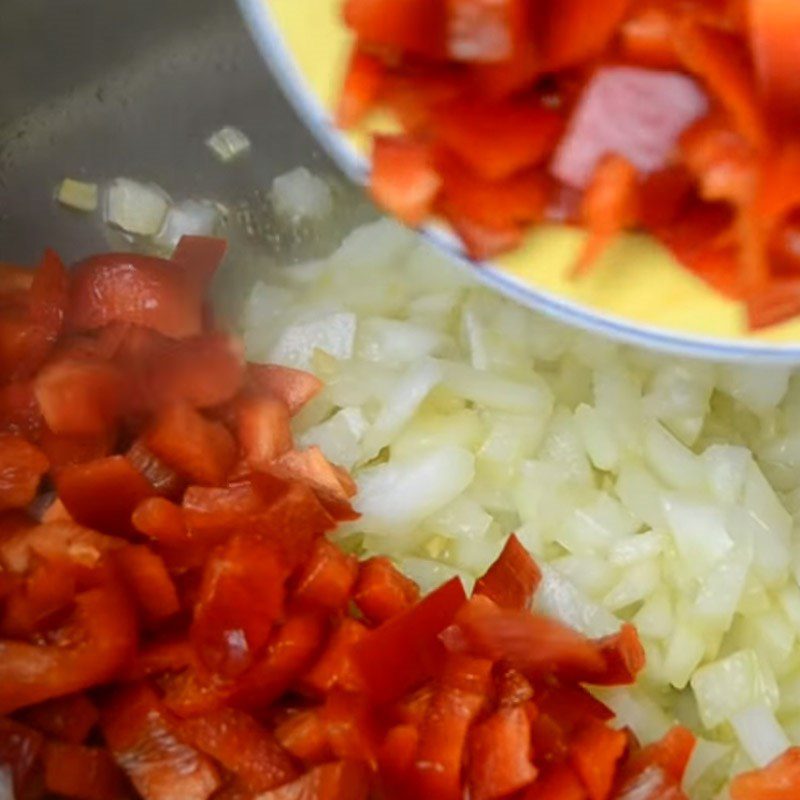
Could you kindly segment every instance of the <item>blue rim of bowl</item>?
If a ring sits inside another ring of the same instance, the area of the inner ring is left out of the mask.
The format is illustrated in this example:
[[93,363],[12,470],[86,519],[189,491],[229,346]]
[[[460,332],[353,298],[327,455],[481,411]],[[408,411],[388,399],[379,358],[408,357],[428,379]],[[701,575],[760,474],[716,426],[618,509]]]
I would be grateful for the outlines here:
[[[467,257],[457,238],[446,230],[432,226],[419,229],[422,235],[454,258],[482,283],[501,292],[521,304],[538,311],[560,322],[627,344],[696,359],[758,363],[800,364],[800,343],[787,345],[731,342],[719,339],[682,335],[654,327],[634,324],[616,317],[604,315],[579,304],[531,287],[493,267],[490,263],[478,264]],[[299,69],[268,8],[269,0],[236,0],[255,43],[288,101],[319,144],[349,179],[360,185],[366,185],[369,173],[369,164],[351,143],[338,131],[330,115],[317,100],[311,88]]]

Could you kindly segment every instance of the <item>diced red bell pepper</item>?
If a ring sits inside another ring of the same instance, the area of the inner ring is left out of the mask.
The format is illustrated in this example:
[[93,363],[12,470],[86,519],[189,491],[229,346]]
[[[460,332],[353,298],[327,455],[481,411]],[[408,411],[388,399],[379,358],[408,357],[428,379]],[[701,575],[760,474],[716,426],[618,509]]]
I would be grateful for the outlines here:
[[143,646],[136,655],[134,659],[120,676],[120,682],[136,682],[168,672],[178,672],[186,669],[195,663],[196,659],[194,649],[189,641],[182,636],[176,637],[167,636],[163,639],[154,641]]
[[560,722],[560,713],[557,719],[549,713],[539,712],[531,720],[531,732],[533,751],[538,764],[555,764],[563,762],[569,754],[569,742],[567,734]]
[[416,725],[408,724],[400,724],[390,729],[385,737],[378,753],[379,774],[381,783],[381,788],[388,797],[400,799],[408,796],[408,783],[419,741],[419,729]]
[[502,608],[524,609],[529,607],[534,594],[541,580],[541,572],[528,552],[513,533],[507,541],[500,555],[483,577],[476,582],[474,593],[486,596]]
[[658,767],[675,785],[680,786],[696,744],[696,738],[688,729],[682,726],[675,726],[660,740],[641,749],[631,755],[621,772],[622,781],[630,782],[633,777],[644,773],[651,767]]
[[443,0],[346,0],[344,6],[344,20],[363,44],[370,46],[384,46],[392,51],[402,51],[435,58],[445,57],[446,51],[446,14]]
[[608,800],[613,786],[618,764],[624,753],[627,745],[627,737],[625,733],[611,728],[601,722],[592,720],[586,723],[573,740],[570,747],[571,763],[578,774],[588,793],[590,800]]
[[50,473],[55,476],[65,467],[79,464],[104,458],[112,453],[117,440],[117,431],[113,429],[98,435],[79,435],[55,434],[44,426],[40,432],[38,445],[50,462]]
[[517,43],[521,41],[526,33],[525,26],[529,22],[526,5],[522,0],[504,0],[498,3],[491,0],[446,0],[447,16],[447,47],[450,60],[477,63],[495,63],[507,61],[514,55]]
[[146,622],[152,624],[159,623],[179,613],[181,606],[176,588],[162,559],[146,546],[129,545],[120,549],[115,555],[121,573]]
[[735,36],[689,21],[676,32],[675,42],[679,56],[686,69],[692,72],[705,82],[710,92],[730,115],[735,129],[756,149],[763,149],[769,144],[765,119],[749,64],[749,56],[745,47]]
[[534,691],[530,681],[518,671],[512,668],[503,668],[497,679],[497,698],[499,707],[514,707],[523,705],[532,699],[534,695]]
[[[264,510],[266,501],[252,480],[241,480],[222,487],[189,486],[184,494],[182,508],[186,524],[192,535],[201,538],[224,536],[235,533],[239,526],[249,526],[250,518]],[[279,495],[286,490],[286,485],[282,483]]]
[[401,722],[419,727],[427,716],[435,690],[433,682],[428,682],[395,704],[392,710],[394,717]]
[[0,512],[10,509],[26,507],[35,497],[42,477],[47,471],[49,466],[48,459],[42,451],[21,437],[17,436],[0,434]]
[[592,722],[607,722],[613,719],[614,713],[594,697],[584,688],[578,684],[552,682],[541,691],[537,691],[535,701],[537,708],[544,714],[558,720],[558,724],[566,734],[571,735],[578,729]]
[[573,269],[573,276],[585,275],[619,235],[634,226],[638,219],[639,209],[639,183],[637,171],[633,165],[621,156],[612,154],[602,159],[598,164],[590,184],[586,189],[581,206],[581,217],[588,231],[588,239],[578,260]]
[[183,800],[207,800],[219,787],[221,782],[216,768],[211,760],[180,739],[177,733],[177,725],[149,686],[143,684],[120,692],[104,709],[102,726],[106,741],[114,758],[127,774],[134,787],[144,800],[168,800],[179,797]]
[[645,5],[627,18],[620,27],[620,48],[626,60],[636,65],[666,69],[680,68],[681,64],[677,54],[674,40],[675,36],[675,16],[669,13],[667,8]]
[[91,257],[79,263],[72,271],[68,323],[75,330],[90,330],[99,328],[113,322],[125,322],[149,328],[171,338],[183,338],[199,335],[203,328],[202,309],[203,278],[190,273],[175,262],[148,256],[129,254],[105,254]]
[[[182,718],[190,718],[216,711],[226,706],[234,690],[235,685],[233,680],[212,672],[199,662],[194,647],[192,646],[188,662],[183,668],[169,669],[158,677],[159,685],[163,692],[163,701],[166,708],[172,713]],[[139,667],[135,663],[131,668],[138,671]]]
[[[639,800],[642,796],[659,798],[657,800],[690,800],[682,790],[679,782],[677,782],[657,766],[650,766],[642,772],[636,774],[632,777],[619,783],[615,788],[614,800]],[[748,795],[749,799],[756,795]]]
[[681,135],[688,127],[707,113],[709,101],[694,79],[680,73],[623,66],[601,67],[586,85],[571,118],[567,132],[561,140],[551,166],[552,174],[565,184],[581,190],[588,186],[600,160],[611,152],[621,156],[635,166],[640,174],[645,175],[665,168]]
[[526,611],[500,608],[487,598],[477,595],[461,608],[455,618],[453,630],[448,632],[448,644],[476,655],[494,660],[502,660],[527,675],[547,673],[557,670],[574,670],[583,674],[594,674],[602,672],[604,661],[596,645],[577,632],[554,620]]
[[523,789],[536,779],[538,771],[531,761],[531,739],[530,724],[524,709],[520,706],[500,709],[487,719],[477,724],[470,733],[469,746],[469,776],[470,796],[476,800],[497,800]]
[[474,101],[457,101],[434,111],[432,126],[439,143],[458,156],[479,176],[490,181],[503,180],[522,170],[537,166],[545,161],[555,148],[564,130],[563,115],[544,107],[510,101],[493,103]]
[[544,61],[548,71],[555,71],[578,65],[600,55],[612,38],[630,6],[630,0],[606,0],[600,4],[589,0],[559,0],[559,2],[542,4],[539,22],[541,34],[540,39]]
[[567,764],[552,767],[545,771],[541,775],[522,795],[522,800],[585,800],[589,797],[576,773]]
[[136,617],[131,602],[121,589],[107,580],[102,586],[76,595],[74,612],[59,633],[58,643],[41,645],[9,640],[0,642],[0,713],[6,713],[53,698],[98,685],[112,678],[133,654],[137,637]]
[[28,348],[27,358],[28,366],[32,368],[39,366],[51,350],[61,332],[68,303],[69,282],[66,270],[63,263],[55,252],[47,249],[34,274],[28,297],[29,316],[31,323],[27,344]]
[[344,553],[341,549],[324,538],[320,538],[315,542],[309,559],[298,579],[293,595],[295,600],[305,605],[326,610],[343,609],[349,600],[358,575],[358,561],[356,557]]
[[293,713],[278,724],[275,730],[276,739],[285,750],[295,757],[308,764],[315,764],[330,759],[331,755],[326,726],[318,709],[307,709]]
[[10,768],[13,782],[15,796],[25,797],[25,790],[37,766],[44,744],[44,737],[36,730],[6,717],[0,717],[0,764]]
[[180,239],[171,256],[171,261],[181,267],[205,289],[209,287],[227,252],[227,241],[223,239],[203,236],[184,235]]
[[335,757],[341,759],[357,761],[368,764],[373,770],[377,767],[377,752],[380,735],[377,722],[371,706],[363,694],[352,694],[335,689],[328,694],[320,713],[326,728],[328,741]]
[[388,74],[381,97],[382,101],[409,135],[429,135],[433,112],[437,108],[465,96],[465,86],[461,77],[462,73],[447,65],[440,65],[427,62],[423,64],[412,64],[402,71]]
[[[428,595],[413,607],[371,631],[355,649],[354,658],[363,677],[367,693],[380,703],[387,703],[397,699],[435,673],[445,660],[445,650],[438,636],[453,620],[458,610],[467,599],[460,578],[454,578]],[[412,652],[416,655],[413,659],[406,656]]]
[[245,788],[253,792],[263,792],[294,780],[299,775],[291,759],[278,743],[270,731],[245,712],[230,708],[226,708],[205,715],[184,720],[178,723],[176,730],[181,739],[198,750],[212,757],[230,772],[234,773]]
[[325,508],[339,521],[358,519],[358,515],[351,506],[350,500],[354,493],[354,486],[349,479],[345,480],[339,470],[327,460],[319,448],[314,446],[302,451],[291,450],[283,454],[271,465],[270,470],[272,474],[284,480],[305,483],[314,491]]
[[470,83],[478,94],[490,100],[505,100],[533,86],[543,70],[543,63],[538,44],[524,37],[516,46],[514,52],[510,58],[501,62],[476,64],[470,65]]
[[797,791],[797,787],[800,783],[800,748],[794,746],[763,769],[743,773],[734,778],[730,788],[731,800],[792,800]]
[[55,361],[45,366],[36,377],[34,387],[36,397],[47,425],[53,433],[72,435],[101,435],[113,429],[123,409],[125,398],[125,380],[122,371],[109,362],[69,359]]
[[463,794],[461,775],[469,730],[477,715],[486,707],[491,686],[491,662],[462,655],[450,655],[443,667],[429,711],[421,727],[419,743],[413,767],[413,785],[419,796],[440,798],[440,800],[460,800]]
[[645,652],[635,627],[628,623],[624,623],[618,633],[600,639],[595,642],[605,662],[604,668],[601,674],[592,676],[591,683],[598,685],[628,685],[634,683],[640,672],[644,669],[646,660]]
[[312,373],[278,365],[248,363],[247,368],[247,377],[252,388],[258,392],[263,392],[282,400],[289,409],[291,415],[295,415],[312,399],[322,390],[324,384]]
[[177,404],[165,408],[161,411],[145,434],[144,442],[154,455],[187,479],[194,482],[213,486],[222,484],[234,465],[236,457],[236,447],[234,439],[225,427],[220,423],[207,419],[186,404]]
[[373,140],[372,170],[370,180],[370,194],[379,206],[410,226],[419,226],[430,214],[442,183],[435,167],[433,149],[429,144],[405,135],[376,135]]
[[189,543],[190,539],[186,526],[182,509],[170,501],[160,497],[154,497],[145,500],[137,506],[132,515],[132,523],[135,529],[153,540],[165,545],[183,546]]
[[44,779],[47,790],[57,795],[78,800],[117,800],[124,791],[124,781],[123,774],[106,749],[95,747],[87,747],[77,744],[49,742],[44,751]]
[[760,0],[748,2],[750,46],[755,62],[760,92],[771,112],[783,123],[796,123],[800,106],[800,56],[797,51],[796,42],[800,32],[800,8],[791,0]]
[[299,779],[284,786],[259,795],[259,800],[319,800],[368,800],[370,781],[368,770],[361,762],[341,761],[315,767]]
[[210,668],[226,676],[239,675],[252,665],[259,652],[267,642],[274,625],[282,610],[288,570],[275,547],[250,535],[243,534],[232,538],[225,546],[214,552],[205,565],[199,598],[195,606],[191,637],[203,662]]
[[149,449],[142,438],[137,438],[131,446],[126,455],[135,468],[147,479],[157,493],[163,497],[174,498],[180,496],[187,482],[175,470],[168,466]]
[[72,744],[83,744],[99,720],[99,713],[95,705],[86,695],[81,693],[60,697],[26,709],[22,713],[23,720],[28,724],[51,737]]
[[279,399],[267,396],[244,397],[236,403],[236,412],[237,434],[242,457],[249,469],[267,471],[274,460],[293,448],[293,440],[290,424],[290,415],[287,406]]
[[74,522],[74,520],[66,509],[61,500],[56,496],[50,505],[44,511],[41,516],[40,520],[43,524],[55,522]]
[[374,557],[360,563],[358,579],[353,596],[353,600],[363,615],[372,622],[380,624],[408,610],[418,601],[420,594],[418,586],[398,570],[387,557]]
[[318,659],[302,679],[302,685],[313,692],[324,696],[336,687],[356,693],[363,689],[363,682],[354,658],[355,649],[368,635],[368,630],[363,624],[347,616],[331,636],[326,647]]
[[747,319],[750,331],[758,331],[787,321],[800,313],[800,280],[794,279],[782,279],[747,295],[746,303]]
[[687,207],[694,192],[694,179],[683,165],[675,165],[650,174],[642,179],[639,201],[639,215],[641,226],[657,232],[673,224]]
[[65,467],[58,474],[55,480],[58,494],[69,512],[76,521],[89,527],[113,533],[123,533],[131,530],[131,515],[139,503],[155,494],[153,487],[125,456],[117,455]]
[[16,434],[34,440],[42,426],[43,420],[33,390],[33,383],[28,381],[16,381],[0,387],[0,433]]
[[386,68],[380,59],[356,46],[353,49],[347,69],[335,116],[337,125],[346,129],[358,125],[371,111],[378,99],[384,79]]
[[229,334],[214,332],[179,341],[167,340],[143,366],[141,380],[144,399],[149,407],[155,409],[174,403],[185,403],[196,408],[208,408],[221,405],[232,399],[243,385],[245,378],[245,365],[243,347],[240,341]]
[[310,667],[325,639],[325,623],[315,614],[296,614],[291,616],[276,632],[265,651],[252,668],[239,679],[231,696],[231,703],[239,707],[255,710],[265,709],[284,693]]
[[0,304],[16,304],[22,298],[26,298],[33,282],[34,273],[32,269],[0,261]]

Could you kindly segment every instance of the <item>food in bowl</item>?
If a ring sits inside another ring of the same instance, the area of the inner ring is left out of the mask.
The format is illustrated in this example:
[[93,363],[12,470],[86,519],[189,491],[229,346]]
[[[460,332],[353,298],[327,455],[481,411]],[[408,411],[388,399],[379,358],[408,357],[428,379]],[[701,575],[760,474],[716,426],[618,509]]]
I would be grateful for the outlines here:
[[388,111],[401,132],[375,135],[371,181],[372,195],[397,217],[415,226],[436,215],[449,223],[473,258],[484,259],[519,246],[531,224],[547,221],[576,223],[589,229],[588,243],[574,268],[576,278],[593,267],[602,251],[623,231],[642,229],[659,239],[687,269],[726,296],[745,303],[751,330],[788,320],[799,312],[796,251],[798,143],[794,132],[800,113],[800,91],[796,77],[800,62],[793,42],[800,33],[800,18],[793,3],[756,0],[716,0],[712,2],[548,0],[542,2],[461,0],[410,3],[393,0],[344,0],[341,14],[356,40],[337,115],[343,127],[359,125],[375,110]]

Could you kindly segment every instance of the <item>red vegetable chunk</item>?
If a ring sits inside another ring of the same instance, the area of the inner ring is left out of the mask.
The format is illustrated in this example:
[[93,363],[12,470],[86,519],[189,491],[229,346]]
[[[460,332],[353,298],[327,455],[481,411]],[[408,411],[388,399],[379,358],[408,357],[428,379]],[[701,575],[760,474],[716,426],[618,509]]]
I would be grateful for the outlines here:
[[35,497],[41,479],[49,467],[48,458],[36,447],[21,437],[0,435],[0,512],[10,509],[26,507]]
[[527,551],[516,536],[512,534],[509,538],[500,555],[484,576],[476,582],[474,593],[484,595],[503,608],[520,609],[528,608],[542,577],[539,569]]

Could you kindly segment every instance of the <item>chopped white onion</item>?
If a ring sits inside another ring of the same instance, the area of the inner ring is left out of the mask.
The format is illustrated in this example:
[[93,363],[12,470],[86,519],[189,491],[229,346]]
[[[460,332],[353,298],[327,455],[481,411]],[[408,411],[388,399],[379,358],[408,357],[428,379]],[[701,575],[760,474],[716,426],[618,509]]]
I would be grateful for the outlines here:
[[94,212],[98,206],[99,189],[97,184],[84,182],[70,178],[65,178],[60,185],[57,192],[57,199],[62,205],[75,210],[85,212]]
[[763,767],[784,753],[791,745],[786,734],[779,724],[771,708],[763,704],[755,705],[738,712],[731,717],[731,723],[744,750],[756,766]]
[[248,137],[238,128],[231,126],[225,126],[212,134],[206,141],[207,146],[221,162],[228,163],[248,153],[251,148],[251,143]]
[[168,252],[172,252],[183,235],[202,236],[213,235],[218,222],[219,214],[217,207],[212,202],[189,199],[173,205],[169,207],[163,225],[153,239],[154,243]]
[[281,217],[294,224],[310,219],[321,219],[328,215],[333,207],[333,203],[331,191],[327,183],[309,172],[306,168],[300,167],[275,179],[272,185],[271,196],[274,209]]
[[169,199],[161,189],[152,185],[146,185],[128,178],[121,177],[112,181],[106,190],[105,207],[105,218],[108,223],[130,234],[149,237],[157,234],[163,226],[169,206]]

